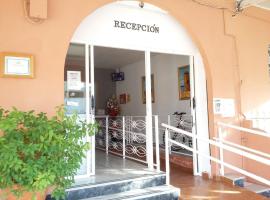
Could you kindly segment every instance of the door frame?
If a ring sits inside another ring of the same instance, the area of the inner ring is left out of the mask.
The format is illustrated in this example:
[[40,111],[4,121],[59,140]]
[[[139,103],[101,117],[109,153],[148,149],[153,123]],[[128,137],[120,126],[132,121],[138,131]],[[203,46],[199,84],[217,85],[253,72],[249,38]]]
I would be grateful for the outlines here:
[[[145,54],[145,65],[146,87],[146,132],[148,133],[147,138],[148,141],[147,146],[147,160],[149,169],[153,169],[153,146],[151,145],[153,140],[152,135],[152,111],[151,88],[151,53],[159,53],[189,56],[190,70],[191,99],[191,110],[193,121],[192,133],[197,135],[196,114],[196,107],[193,103],[196,101],[195,92],[196,85],[195,80],[195,64],[194,60],[199,55],[192,55],[184,54],[181,52],[171,52],[162,48],[158,50],[149,48],[144,50],[133,47],[124,48],[124,47],[98,45],[93,43],[86,43],[83,41],[71,41],[71,43],[85,45],[85,51],[86,89],[86,97],[86,119],[88,123],[94,122],[95,116],[95,111],[93,99],[95,94],[94,77],[94,48],[95,46],[111,48],[118,48],[130,50],[134,50],[143,51]],[[83,178],[88,177],[95,174],[95,136],[90,136],[92,137],[87,137],[87,141],[91,143],[91,150],[87,152],[87,166],[91,166],[91,168],[88,167],[87,174],[85,175],[76,176],[75,178]],[[194,175],[199,175],[201,174],[198,160],[198,156],[195,152],[193,155],[193,171]],[[194,150],[198,150],[198,144],[196,140],[193,140],[193,146]],[[91,75],[88,73],[91,72]]]
[[[85,61],[85,98],[86,102],[85,111],[85,119],[87,123],[91,123],[94,122],[94,113],[95,113],[93,100],[95,88],[94,87],[94,61],[93,57],[94,53],[94,49],[93,46],[87,43],[81,42],[75,42],[71,41],[70,44],[74,44],[83,45],[85,54],[84,57]],[[78,179],[90,177],[91,175],[95,175],[95,135],[91,136],[91,137],[87,135],[85,140],[91,144],[91,149],[86,152],[86,174],[80,175],[75,175],[74,179]]]

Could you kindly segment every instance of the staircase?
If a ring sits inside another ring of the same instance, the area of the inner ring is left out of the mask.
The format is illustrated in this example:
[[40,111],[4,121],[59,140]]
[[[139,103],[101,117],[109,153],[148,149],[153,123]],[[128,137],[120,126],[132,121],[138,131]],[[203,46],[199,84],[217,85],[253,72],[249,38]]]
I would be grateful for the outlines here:
[[245,189],[253,192],[264,196],[270,198],[270,187],[269,187],[262,185],[254,183],[251,183],[246,181],[246,177],[243,176],[238,174],[225,174],[224,178],[225,180],[226,181],[232,183],[234,185],[245,188]]
[[[108,182],[104,182],[96,184],[91,184],[77,185],[66,190],[66,196],[65,200],[128,200],[126,199],[133,200],[178,200],[180,194],[180,190],[171,186],[165,184],[166,178],[165,173],[154,175],[149,175],[141,177],[133,178],[122,180],[117,180]],[[49,194],[45,200],[52,200]]]

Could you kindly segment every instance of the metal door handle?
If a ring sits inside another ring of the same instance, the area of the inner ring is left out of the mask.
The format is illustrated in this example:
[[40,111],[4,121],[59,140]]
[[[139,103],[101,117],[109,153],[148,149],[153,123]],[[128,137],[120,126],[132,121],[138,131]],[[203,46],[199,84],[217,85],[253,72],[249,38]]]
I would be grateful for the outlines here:
[[93,111],[95,107],[95,99],[93,95],[91,97],[91,107]]

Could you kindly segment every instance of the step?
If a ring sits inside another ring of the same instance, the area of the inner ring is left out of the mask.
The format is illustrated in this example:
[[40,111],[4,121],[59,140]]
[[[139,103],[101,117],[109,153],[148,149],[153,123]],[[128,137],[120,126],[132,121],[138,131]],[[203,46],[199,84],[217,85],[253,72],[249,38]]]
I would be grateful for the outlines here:
[[116,194],[108,195],[84,199],[80,199],[83,200],[158,200],[178,200],[178,199],[180,195],[180,189],[170,186],[163,185],[165,186],[148,187],[150,188],[138,189],[129,191]]
[[[90,184],[76,185],[76,187],[72,187],[66,190],[66,200],[72,200],[83,199],[101,196],[108,195],[125,192],[136,189],[142,189],[150,187],[159,186],[165,185],[166,179],[166,175],[163,173],[155,175],[147,175],[142,177],[119,180],[108,182],[94,184]],[[52,199],[49,194],[46,199],[47,200],[52,200]]]
[[245,178],[246,177],[240,174],[232,173],[226,173],[224,177],[225,181],[229,181],[228,182],[233,184],[234,185],[241,187],[244,187]]
[[258,184],[247,182],[244,183],[244,188],[250,191],[254,192],[258,194],[260,194],[267,197],[270,197],[270,189],[269,187]]

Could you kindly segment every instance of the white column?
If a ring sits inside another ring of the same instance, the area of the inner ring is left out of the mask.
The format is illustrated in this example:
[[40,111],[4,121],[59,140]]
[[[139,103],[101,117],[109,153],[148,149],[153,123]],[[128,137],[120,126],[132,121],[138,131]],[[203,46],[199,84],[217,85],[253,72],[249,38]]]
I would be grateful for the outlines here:
[[106,116],[106,154],[108,154],[109,146],[109,140],[108,142],[109,138],[108,136],[109,132],[109,116]]
[[[189,57],[190,69],[190,83],[191,89],[190,93],[191,106],[192,124],[192,134],[196,135],[197,134],[196,129],[196,109],[193,100],[194,98],[196,101],[195,96],[195,87],[194,70],[194,57],[192,56]],[[193,171],[194,175],[198,175],[199,174],[198,167],[198,155],[196,154],[197,148],[197,140],[194,136],[192,140],[193,148]]]
[[[90,76],[89,72],[90,68],[89,57],[89,48],[88,44],[85,44],[85,81],[86,95],[85,93],[86,101],[86,122],[89,123],[91,122],[90,111],[90,97],[89,95],[90,91],[90,87],[89,80],[90,82],[89,76]],[[91,163],[91,151],[88,151],[87,154],[86,158],[87,160],[87,176],[89,176],[91,172],[91,167],[90,169]],[[91,140],[89,136],[86,137],[87,142],[91,142],[89,141]]]
[[159,124],[158,115],[155,115],[155,135],[156,151],[156,163],[157,167],[156,168],[159,173],[160,170],[160,157],[159,142]]
[[[87,93],[89,97],[89,94],[91,98],[90,100],[92,105],[94,103],[92,97],[94,98],[94,90],[95,92],[94,83],[94,46],[91,45],[90,48],[90,70],[91,74],[90,75],[91,89],[90,93],[91,94]],[[95,174],[95,136],[94,134],[91,138],[91,142],[92,156],[92,162],[91,160],[92,168],[92,173]],[[95,117],[95,111],[93,107],[93,110],[91,105],[90,109],[91,111],[90,115],[92,123],[93,122]],[[88,56],[89,58],[89,55]]]
[[169,185],[170,183],[170,164],[169,149],[169,133],[167,128],[166,127],[165,134],[165,166],[166,180],[166,184]]
[[222,128],[220,127],[218,127],[218,136],[220,144],[219,155],[221,164],[220,165],[220,175],[223,176],[224,176],[224,160],[223,147],[223,143]]
[[151,171],[153,168],[153,143],[152,124],[152,106],[151,87],[151,62],[150,53],[151,52],[147,51],[145,53],[145,73],[146,93],[146,139],[147,159],[148,167]]
[[125,160],[125,150],[126,146],[125,141],[126,141],[126,137],[124,136],[126,136],[125,132],[126,134],[125,127],[125,116],[123,116],[122,119],[122,125],[123,131],[122,129],[123,133],[122,131],[123,137],[123,157]]
[[[169,113],[168,118],[168,125],[172,126],[171,121],[171,116]],[[169,147],[169,154],[171,154],[172,150],[171,145]],[[169,129],[168,132],[168,136],[171,140],[171,135]]]

